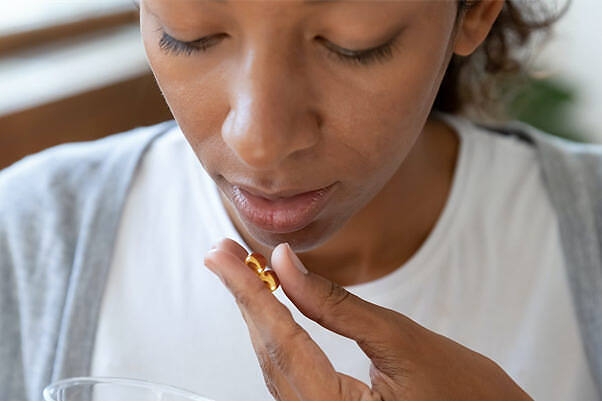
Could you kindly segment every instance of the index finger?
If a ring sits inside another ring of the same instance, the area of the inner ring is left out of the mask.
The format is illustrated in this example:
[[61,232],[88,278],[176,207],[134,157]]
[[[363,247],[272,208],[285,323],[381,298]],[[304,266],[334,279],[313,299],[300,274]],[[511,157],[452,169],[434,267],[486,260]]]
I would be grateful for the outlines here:
[[304,329],[294,320],[290,311],[272,295],[261,280],[245,264],[232,254],[221,249],[217,248],[209,251],[205,258],[205,265],[217,275],[233,295],[248,326],[254,325],[254,332],[267,355],[287,379],[302,400],[336,399],[338,390],[338,375],[327,357]]

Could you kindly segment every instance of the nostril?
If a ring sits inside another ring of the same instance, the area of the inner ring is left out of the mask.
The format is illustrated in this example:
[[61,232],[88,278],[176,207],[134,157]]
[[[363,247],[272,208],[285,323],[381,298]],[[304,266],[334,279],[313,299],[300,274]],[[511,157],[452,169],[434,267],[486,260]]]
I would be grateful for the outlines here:
[[322,120],[317,112],[309,108],[296,108],[289,105],[283,105],[276,107],[266,101],[264,97],[260,99],[256,98],[251,101],[252,97],[239,94],[236,106],[231,108],[222,125],[222,137],[225,143],[240,160],[250,168],[265,169],[273,170],[279,166],[282,161],[288,158],[293,158],[297,159],[319,141],[320,129],[317,125],[321,124]]

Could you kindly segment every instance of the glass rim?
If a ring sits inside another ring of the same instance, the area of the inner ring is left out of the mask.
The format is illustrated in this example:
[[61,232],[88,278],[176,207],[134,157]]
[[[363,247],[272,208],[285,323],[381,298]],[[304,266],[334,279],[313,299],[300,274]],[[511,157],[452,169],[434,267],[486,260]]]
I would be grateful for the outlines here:
[[114,384],[141,388],[150,390],[156,393],[167,393],[173,395],[185,397],[195,401],[214,401],[190,391],[175,386],[139,379],[120,377],[95,377],[89,376],[87,377],[72,377],[55,381],[46,386],[43,390],[43,396],[45,400],[52,400],[51,396],[61,389],[76,385]]

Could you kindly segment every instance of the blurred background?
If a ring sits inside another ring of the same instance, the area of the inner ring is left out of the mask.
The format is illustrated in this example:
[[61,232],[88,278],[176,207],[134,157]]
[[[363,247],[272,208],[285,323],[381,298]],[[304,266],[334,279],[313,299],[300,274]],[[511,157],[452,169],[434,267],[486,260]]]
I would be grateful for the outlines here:
[[147,66],[139,35],[138,14],[134,0],[0,0],[0,169],[26,155],[60,143],[94,139],[141,125],[148,125],[172,118]]
[[[137,22],[137,10],[133,0],[21,0],[17,1],[1,0],[0,9],[0,169],[29,154],[60,143],[95,139],[110,134],[172,118],[148,68],[140,40]],[[533,55],[533,66],[546,72],[544,78],[530,81],[523,85],[511,107],[512,116],[553,134],[579,141],[602,143],[602,2],[598,0],[574,0],[566,16],[557,24],[552,37],[541,51]]]

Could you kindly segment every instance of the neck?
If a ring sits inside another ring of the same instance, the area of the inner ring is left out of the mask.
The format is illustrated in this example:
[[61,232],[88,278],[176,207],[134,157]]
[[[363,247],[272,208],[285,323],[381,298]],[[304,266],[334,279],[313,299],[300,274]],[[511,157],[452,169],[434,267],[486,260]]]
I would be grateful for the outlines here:
[[[429,119],[409,155],[383,189],[362,209],[357,213],[335,234],[317,249],[297,254],[309,270],[341,285],[353,285],[374,280],[383,276],[402,266],[419,249],[434,227],[446,203],[451,187],[458,151],[458,138],[451,128],[439,120]],[[222,202],[240,235],[252,249],[267,256],[273,250],[254,240],[244,228],[227,201],[222,196]]]

